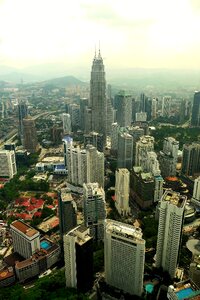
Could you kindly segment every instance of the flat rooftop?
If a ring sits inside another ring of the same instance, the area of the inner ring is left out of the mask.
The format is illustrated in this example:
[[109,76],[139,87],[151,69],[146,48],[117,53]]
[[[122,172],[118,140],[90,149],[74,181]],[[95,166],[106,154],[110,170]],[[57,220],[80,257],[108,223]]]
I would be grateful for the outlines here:
[[37,234],[39,234],[39,232],[33,228],[26,224],[18,220],[17,220],[11,223],[12,228],[13,227],[20,231],[20,232],[24,234],[28,237],[31,237]]
[[79,226],[73,229],[68,233],[70,236],[74,236],[76,239],[76,243],[80,245],[82,245],[91,239],[92,239],[92,237],[89,233],[89,229],[83,225],[79,225]]
[[183,207],[185,204],[187,198],[186,197],[181,195],[178,193],[171,190],[170,191],[166,191],[163,196],[162,201],[167,201],[171,203],[169,204],[172,204],[178,207]]
[[141,228],[130,225],[116,221],[111,220],[107,219],[106,222],[106,231],[112,234],[117,234],[115,235],[121,236],[125,238],[132,239],[138,242],[144,242],[143,238],[142,237],[142,232]]

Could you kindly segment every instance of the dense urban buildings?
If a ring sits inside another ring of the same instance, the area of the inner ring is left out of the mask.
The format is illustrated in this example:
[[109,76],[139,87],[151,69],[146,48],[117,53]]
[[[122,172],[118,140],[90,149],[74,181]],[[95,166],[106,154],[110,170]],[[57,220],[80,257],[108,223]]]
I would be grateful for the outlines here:
[[64,248],[65,270],[66,286],[69,287],[76,288],[82,292],[86,292],[92,288],[93,284],[93,239],[89,233],[89,229],[82,225],[76,227],[69,232],[64,236]]
[[145,241],[142,237],[142,233],[141,229],[136,227],[119,222],[113,220],[107,219],[105,225],[104,251],[105,259],[105,277],[106,283],[116,288],[128,293],[132,295],[141,295],[143,290],[144,261],[145,257]]
[[126,216],[130,213],[129,200],[130,179],[130,172],[127,170],[129,169],[118,168],[115,173],[115,179],[116,177],[115,184],[115,205],[117,210],[121,215]]
[[98,183],[88,183],[83,185],[83,208],[84,222],[86,227],[89,227],[91,236],[92,236],[94,241],[98,242],[103,241],[104,237],[104,224],[106,216],[106,210],[105,193],[102,187],[101,186],[100,188]]
[[13,176],[17,174],[17,169],[16,164],[15,153],[12,149],[11,151],[7,150],[0,150],[0,177],[8,178],[9,179],[13,178]]
[[175,276],[179,252],[181,239],[183,222],[184,216],[184,210],[186,202],[186,197],[181,195],[178,193],[171,190],[166,190],[162,197],[160,204],[159,211],[159,223],[157,243],[156,254],[156,267],[162,267],[164,271],[168,271],[171,277],[174,278]]

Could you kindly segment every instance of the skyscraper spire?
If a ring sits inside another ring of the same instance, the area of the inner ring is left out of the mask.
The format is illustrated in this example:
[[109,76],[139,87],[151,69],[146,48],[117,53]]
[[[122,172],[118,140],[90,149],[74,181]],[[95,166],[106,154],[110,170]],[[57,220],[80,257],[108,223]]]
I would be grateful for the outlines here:
[[100,45],[100,40],[99,43],[99,47],[98,58],[102,59],[101,58]]

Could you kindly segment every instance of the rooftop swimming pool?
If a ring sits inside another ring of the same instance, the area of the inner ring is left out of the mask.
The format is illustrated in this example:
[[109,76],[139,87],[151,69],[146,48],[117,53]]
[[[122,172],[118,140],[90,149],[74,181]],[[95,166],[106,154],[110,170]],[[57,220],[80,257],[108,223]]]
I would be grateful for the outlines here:
[[51,248],[51,243],[49,241],[45,240],[44,240],[42,241],[41,241],[40,246],[42,249],[49,250],[47,249]]
[[192,288],[188,287],[190,288],[186,288],[177,292],[176,293],[177,296],[179,300],[184,299],[188,296],[193,292]]
[[153,292],[154,286],[153,284],[149,283],[145,285],[145,288],[146,292],[151,293]]

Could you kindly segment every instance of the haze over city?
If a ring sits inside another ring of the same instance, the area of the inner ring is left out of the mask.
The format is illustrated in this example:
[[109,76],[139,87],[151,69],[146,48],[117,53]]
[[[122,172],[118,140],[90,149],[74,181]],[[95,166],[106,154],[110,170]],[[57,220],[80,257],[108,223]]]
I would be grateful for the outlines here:
[[0,5],[0,65],[22,68],[34,65],[62,63],[72,67],[89,67],[89,63],[100,40],[103,57],[107,66],[111,68],[179,68],[199,69],[200,65],[199,57],[200,47],[199,35],[200,21],[200,4],[198,0],[176,0],[162,1],[156,0],[148,1],[144,0],[140,1],[130,0],[121,1],[79,0],[75,1],[53,0],[49,1],[1,0]]

